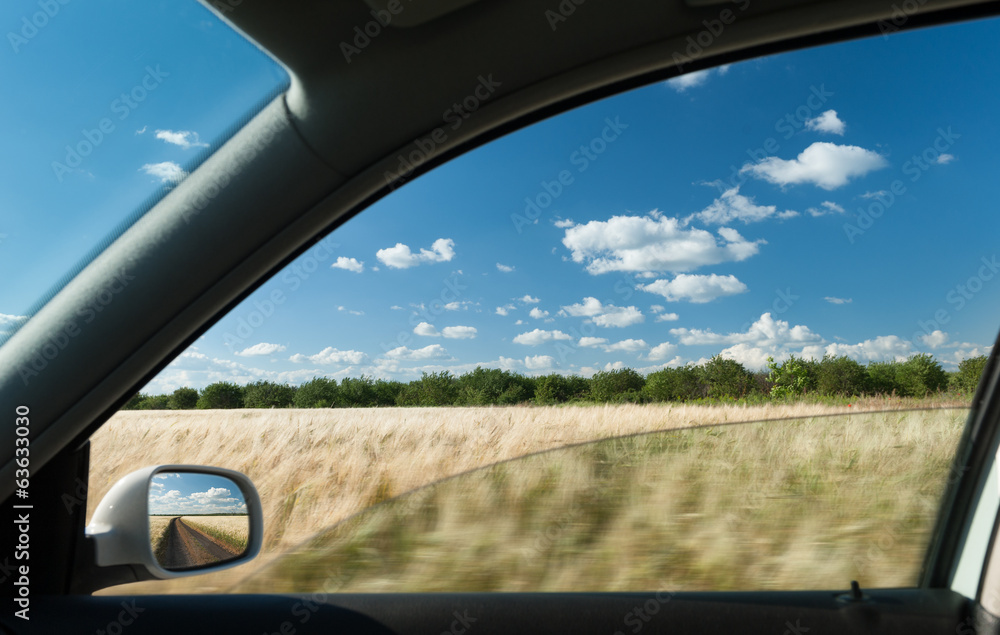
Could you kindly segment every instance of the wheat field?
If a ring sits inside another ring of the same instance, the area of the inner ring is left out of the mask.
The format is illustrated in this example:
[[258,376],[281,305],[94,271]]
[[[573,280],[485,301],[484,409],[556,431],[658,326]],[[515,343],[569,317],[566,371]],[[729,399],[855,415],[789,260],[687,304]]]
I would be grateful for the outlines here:
[[[93,436],[88,517],[113,483],[138,467],[161,463],[207,464],[242,471],[255,482],[264,505],[265,529],[263,555],[250,564],[219,573],[165,582],[150,582],[114,587],[101,593],[206,593],[227,591],[283,554],[300,552],[303,541],[368,507],[441,479],[508,459],[578,443],[645,432],[733,422],[808,417],[913,407],[913,401],[872,399],[843,406],[808,404],[739,406],[667,405],[627,405],[540,407],[189,411],[120,411]],[[909,426],[910,443],[935,449],[938,463],[947,461],[961,428],[961,416],[953,416],[935,426]],[[853,440],[878,456],[891,430]],[[914,466],[898,462],[896,467],[904,471]]]

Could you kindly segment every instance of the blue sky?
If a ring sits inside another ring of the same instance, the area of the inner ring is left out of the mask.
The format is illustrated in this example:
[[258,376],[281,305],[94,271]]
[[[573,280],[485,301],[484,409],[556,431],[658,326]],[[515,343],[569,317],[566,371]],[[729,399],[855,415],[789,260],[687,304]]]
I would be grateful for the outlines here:
[[246,503],[240,490],[231,480],[220,476],[192,473],[162,472],[157,474],[151,479],[149,497],[149,513],[153,515],[240,514],[247,514]]
[[[266,284],[173,362],[145,390],[152,393],[221,381],[272,380],[296,384],[315,376],[370,376],[408,380],[438,369],[461,373],[483,364],[530,374],[592,372],[628,366],[646,372],[724,355],[758,369],[767,357],[847,355],[864,362],[931,352],[950,369],[962,358],[987,353],[997,333],[1000,286],[996,242],[996,149],[1000,136],[994,106],[1000,97],[1000,22],[993,20],[864,40],[744,62],[649,86],[565,113],[482,147],[400,188],[356,217]],[[141,125],[211,139],[226,123],[184,120],[150,108]],[[131,167],[212,150],[179,147],[160,139],[157,152],[129,157],[130,178],[150,177]],[[36,288],[30,279],[0,293],[0,313],[16,316]],[[40,230],[42,219],[20,214],[17,223]],[[273,71],[244,82],[258,90]]]

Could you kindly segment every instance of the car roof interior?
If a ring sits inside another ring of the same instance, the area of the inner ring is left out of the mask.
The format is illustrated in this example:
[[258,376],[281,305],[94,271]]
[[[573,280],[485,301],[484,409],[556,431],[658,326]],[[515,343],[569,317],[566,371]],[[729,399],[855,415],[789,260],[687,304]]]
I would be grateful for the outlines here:
[[[353,215],[421,173],[494,138],[595,99],[691,71],[802,47],[882,34],[887,25],[900,30],[997,14],[1000,4],[975,0],[912,0],[905,15],[895,4],[856,0],[744,0],[735,3],[710,0],[399,0],[399,17],[367,39],[355,37],[381,11],[389,11],[396,0],[297,0],[205,0],[204,4],[274,56],[292,76],[289,91],[270,100],[199,167],[150,209],[137,211],[134,223],[48,301],[0,350],[0,408],[6,413],[27,402],[33,408],[32,459],[34,468],[80,445],[137,390],[261,283]],[[99,290],[125,272],[131,282],[79,335],[66,334],[66,324]],[[14,492],[14,426],[2,426],[0,485],[5,499]],[[470,95],[483,82],[492,82],[489,96],[457,127],[445,124],[443,113]],[[560,625],[587,627],[586,608],[598,601],[580,598],[578,621]],[[47,343],[60,351],[45,358],[43,371],[32,365]],[[400,170],[401,158],[419,157],[412,172]],[[736,17],[713,34],[724,10]],[[606,600],[618,612],[632,600]],[[357,50],[345,56],[342,42]]]

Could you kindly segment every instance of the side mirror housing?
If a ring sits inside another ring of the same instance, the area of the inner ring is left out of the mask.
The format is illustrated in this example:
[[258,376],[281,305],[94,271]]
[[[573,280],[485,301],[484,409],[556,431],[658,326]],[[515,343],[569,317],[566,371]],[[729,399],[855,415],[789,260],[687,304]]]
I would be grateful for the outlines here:
[[[126,567],[136,573],[138,579],[168,579],[209,573],[237,566],[253,559],[260,551],[263,535],[263,515],[259,496],[250,479],[241,473],[223,468],[189,465],[159,465],[140,469],[125,476],[110,489],[98,506],[85,532],[93,547],[95,571],[114,571]],[[109,576],[105,583],[94,581],[93,589],[120,583]]]

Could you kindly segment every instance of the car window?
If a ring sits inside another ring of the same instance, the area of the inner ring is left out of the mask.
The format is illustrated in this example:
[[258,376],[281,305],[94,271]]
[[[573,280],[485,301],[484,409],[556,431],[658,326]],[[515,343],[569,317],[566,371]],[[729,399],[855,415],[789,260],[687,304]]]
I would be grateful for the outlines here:
[[809,49],[691,73],[584,106],[503,137],[402,186],[321,241],[267,282],[172,362],[92,438],[91,508],[122,473],[152,463],[207,463],[245,472],[257,483],[265,509],[264,556],[251,565],[194,579],[135,585],[131,592],[198,592],[276,588],[291,590],[639,590],[667,580],[677,590],[844,588],[852,578],[873,586],[914,586],[966,413],[997,329],[992,201],[999,192],[995,172],[997,20],[987,20]]
[[[0,6],[0,20],[4,25],[5,87],[20,97],[0,104],[6,151],[0,161],[5,177],[0,182],[4,211],[0,221],[0,341],[1,345],[70,279],[213,152],[251,116],[288,86],[287,72],[198,1],[132,3],[119,0],[99,3],[42,2],[18,0]],[[71,332],[89,321],[104,305],[98,302],[82,312]],[[128,284],[130,273],[125,271],[119,284]],[[225,1],[218,6],[232,11]]]

